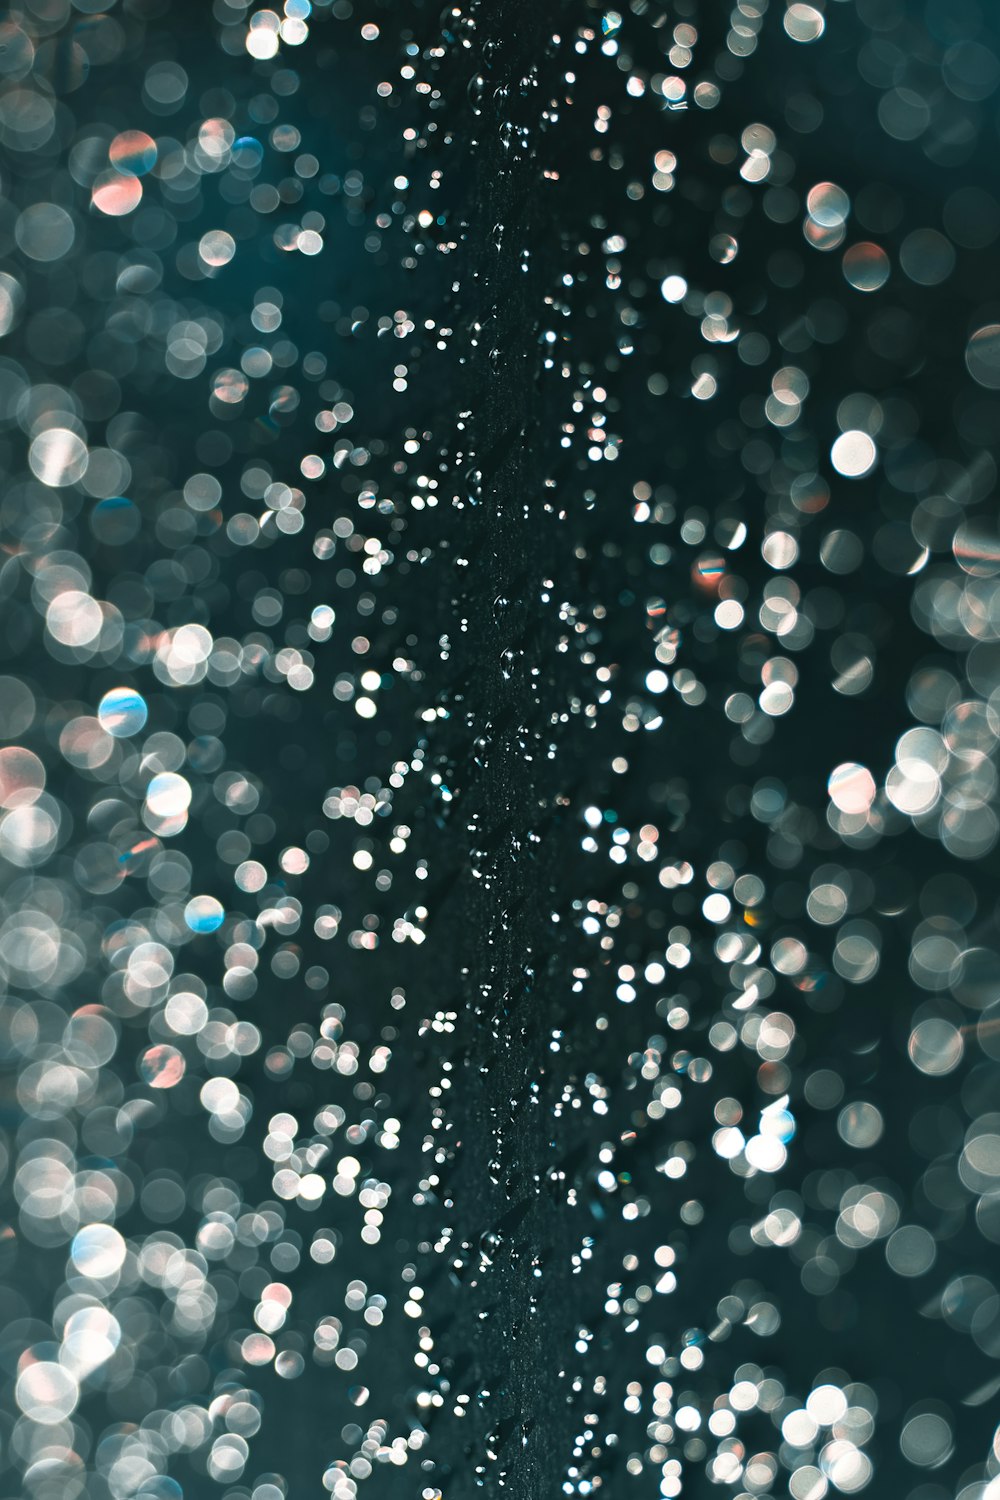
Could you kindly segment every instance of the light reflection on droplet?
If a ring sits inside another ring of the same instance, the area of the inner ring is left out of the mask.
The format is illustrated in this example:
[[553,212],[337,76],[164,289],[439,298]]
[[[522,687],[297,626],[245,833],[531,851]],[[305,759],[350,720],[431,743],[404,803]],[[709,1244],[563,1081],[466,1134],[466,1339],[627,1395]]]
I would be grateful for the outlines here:
[[164,1090],[175,1087],[183,1078],[185,1071],[185,1063],[182,1054],[173,1046],[162,1043],[146,1049],[139,1061],[138,1070],[141,1078],[151,1089]]
[[109,161],[121,173],[138,177],[150,171],[156,163],[157,149],[154,139],[142,130],[127,130],[116,135],[109,146]]
[[889,258],[881,247],[871,242],[858,242],[844,252],[842,263],[845,278],[852,287],[863,292],[874,292],[883,286],[889,278],[890,272]]
[[122,1236],[112,1225],[96,1223],[80,1229],[73,1239],[70,1252],[74,1265],[82,1275],[95,1279],[101,1279],[111,1276],[121,1268],[126,1254],[126,1246]]
[[971,336],[967,345],[965,357],[969,372],[977,383],[989,389],[1000,389],[1000,324],[987,324],[976,330]]
[[130,213],[137,208],[142,199],[143,189],[138,177],[111,171],[98,177],[94,182],[91,195],[93,206],[104,215],[111,217],[121,217]]
[[173,772],[162,772],[152,778],[146,791],[146,804],[150,812],[157,818],[174,818],[186,812],[191,800],[192,793],[190,785],[185,778]]
[[871,437],[865,432],[858,430],[843,432],[835,441],[831,449],[831,461],[837,472],[845,477],[858,478],[865,476],[874,468],[877,457],[876,447]]
[[200,895],[191,899],[185,908],[185,921],[192,932],[202,934],[214,932],[222,925],[225,917],[224,909],[218,900],[208,895]]
[[106,693],[98,706],[98,720],[105,731],[116,738],[128,738],[140,732],[145,725],[148,715],[148,709],[143,696],[131,688],[116,688]]

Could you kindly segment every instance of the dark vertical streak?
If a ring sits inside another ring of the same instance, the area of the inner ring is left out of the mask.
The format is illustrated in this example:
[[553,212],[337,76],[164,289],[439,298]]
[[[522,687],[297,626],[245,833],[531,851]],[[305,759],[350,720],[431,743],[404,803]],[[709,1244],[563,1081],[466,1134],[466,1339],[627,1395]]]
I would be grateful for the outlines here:
[[475,1493],[554,1494],[565,1462],[562,1425],[548,1418],[567,1396],[559,1352],[568,1348],[572,1310],[565,1280],[570,1224],[542,1189],[555,1147],[547,1064],[547,1035],[558,1023],[566,1000],[557,912],[569,848],[561,817],[571,758],[582,748],[565,730],[566,672],[556,648],[559,600],[573,570],[569,529],[556,518],[547,481],[554,457],[554,436],[539,382],[541,316],[557,262],[541,143],[547,48],[563,7],[515,3],[481,9],[477,47],[483,82],[472,157],[474,165],[461,289],[467,355],[457,404],[467,409],[472,501],[451,543],[468,563],[453,569],[452,626],[457,682],[450,705],[458,803],[451,818],[465,867],[444,925],[454,938],[460,1042],[448,1095],[451,1159],[444,1172],[445,1222],[453,1227],[448,1287],[433,1299],[453,1317],[441,1344],[452,1393],[471,1397],[446,1447],[455,1497]]

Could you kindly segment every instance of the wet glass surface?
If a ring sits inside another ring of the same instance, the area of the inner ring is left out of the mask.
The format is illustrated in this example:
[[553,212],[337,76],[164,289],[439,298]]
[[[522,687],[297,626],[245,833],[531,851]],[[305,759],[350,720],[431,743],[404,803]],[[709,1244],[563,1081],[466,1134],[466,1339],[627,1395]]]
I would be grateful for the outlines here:
[[580,3],[211,5],[25,0],[0,23],[0,1170],[0,1497],[125,1500],[608,1496],[1000,1498],[1000,943],[998,889],[1000,299],[997,295],[1000,21],[985,0],[677,0],[609,10]]

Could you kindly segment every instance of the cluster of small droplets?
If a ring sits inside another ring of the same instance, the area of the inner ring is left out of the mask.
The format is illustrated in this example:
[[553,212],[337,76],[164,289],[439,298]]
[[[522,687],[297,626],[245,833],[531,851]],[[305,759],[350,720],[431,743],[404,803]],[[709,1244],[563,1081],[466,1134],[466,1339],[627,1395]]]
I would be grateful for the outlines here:
[[[709,1483],[737,1498],[891,1492],[927,1500],[996,1500],[1000,1212],[1000,937],[990,879],[999,838],[1000,540],[993,511],[1000,333],[987,270],[1000,232],[1000,204],[987,187],[1000,64],[983,6],[875,0],[569,10],[507,77],[486,6],[449,6],[430,37],[410,18],[291,0],[279,11],[219,0],[185,39],[155,7],[31,0],[1,25],[0,432],[5,462],[0,807],[3,1118],[3,1483],[33,1496],[286,1500],[308,1490],[460,1498],[475,1488],[521,1490],[517,1464],[553,1444],[563,1494],[617,1494],[632,1478],[670,1497]],[[502,1362],[505,1316],[556,1331],[546,1355],[561,1417],[519,1406],[448,1323],[461,1298]],[[498,1081],[521,1019],[498,976],[522,925],[511,867],[548,925],[523,965],[533,1062],[509,1100]],[[537,196],[542,227],[478,219],[465,194],[481,158]],[[512,326],[469,265],[482,261],[529,285],[533,369],[514,368]],[[454,972],[456,883],[490,909],[477,968]],[[532,385],[542,436],[479,408],[492,380]],[[522,447],[530,485],[500,504],[495,474]],[[522,565],[488,563],[495,522],[521,537]],[[473,1233],[482,1182],[513,1207]],[[514,705],[510,724],[474,691],[479,671]],[[554,875],[532,876],[558,835],[573,858]],[[547,1144],[530,1172],[517,1155],[525,1128]],[[467,1136],[485,1118],[492,1144],[469,1166]],[[552,1232],[520,1229],[543,1202]]]

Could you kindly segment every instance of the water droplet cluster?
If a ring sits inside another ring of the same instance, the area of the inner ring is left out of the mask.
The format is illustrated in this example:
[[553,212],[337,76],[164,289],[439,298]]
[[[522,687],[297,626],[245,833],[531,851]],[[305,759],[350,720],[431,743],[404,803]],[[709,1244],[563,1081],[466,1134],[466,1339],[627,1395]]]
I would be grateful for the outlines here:
[[1000,314],[993,287],[1000,32],[980,0],[581,4],[450,4],[437,16],[345,0],[215,1],[184,28],[161,0],[27,0],[0,25],[0,527],[0,1088],[0,1490],[44,1500],[259,1500],[644,1494],[998,1500],[1000,1344],[1000,935],[995,880],[1000,840],[1000,539],[996,519]]

